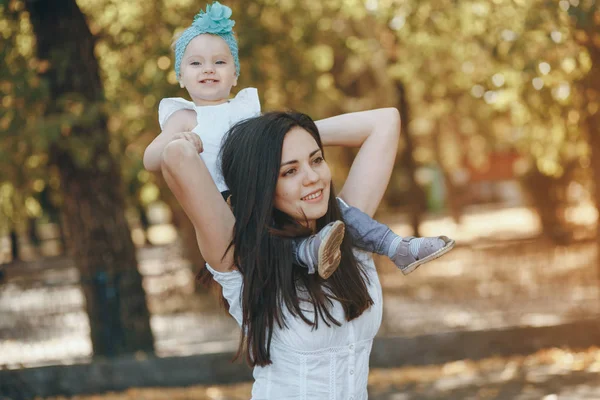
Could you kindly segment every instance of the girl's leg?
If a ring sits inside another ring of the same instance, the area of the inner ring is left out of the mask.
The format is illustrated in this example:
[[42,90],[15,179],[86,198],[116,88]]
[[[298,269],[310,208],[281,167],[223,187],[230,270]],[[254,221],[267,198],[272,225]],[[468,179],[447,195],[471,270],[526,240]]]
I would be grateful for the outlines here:
[[345,225],[342,221],[335,221],[325,226],[321,231],[314,235],[307,237],[293,239],[293,244],[294,258],[296,263],[307,268],[310,275],[314,274],[316,269],[322,278],[327,279],[338,267],[341,259],[340,246],[344,237]]
[[397,235],[387,226],[376,221],[360,210],[345,203],[342,199],[338,198],[338,202],[349,233],[352,238],[354,245],[364,250],[389,257],[404,274],[408,274],[421,265],[439,257],[451,250],[456,242],[444,236],[421,238],[408,237],[404,238]]

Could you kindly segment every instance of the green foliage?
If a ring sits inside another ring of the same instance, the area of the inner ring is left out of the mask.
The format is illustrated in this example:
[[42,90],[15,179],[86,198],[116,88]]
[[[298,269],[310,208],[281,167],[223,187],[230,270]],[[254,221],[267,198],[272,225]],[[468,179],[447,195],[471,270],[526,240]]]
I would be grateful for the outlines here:
[[22,11],[22,2],[4,2],[0,7],[0,77],[0,96],[2,103],[0,110],[0,193],[0,226],[3,231],[10,225],[18,225],[26,215],[38,215],[40,211],[34,196],[43,189],[43,183],[48,173],[45,168],[48,137],[38,130],[39,118],[44,112],[47,102],[47,85],[38,77],[38,72],[47,67],[32,56],[31,26]]
[[[234,10],[242,69],[238,87],[257,86],[264,109],[289,108],[305,111],[317,118],[367,108],[398,105],[397,82],[405,84],[412,114],[410,124],[417,146],[415,157],[419,163],[441,162],[448,171],[460,167],[466,161],[483,164],[487,153],[496,149],[516,149],[536,162],[540,172],[559,177],[565,164],[589,162],[589,147],[580,121],[598,109],[599,96],[579,84],[597,64],[592,53],[600,47],[598,5],[594,0],[552,1],[409,0],[400,2],[393,0],[257,0],[251,1],[231,0],[226,3]],[[96,40],[96,55],[100,63],[106,101],[96,105],[74,96],[61,99],[51,115],[43,117],[47,106],[47,87],[38,74],[49,68],[46,61],[34,59],[34,41],[22,0],[0,2],[0,91],[3,100],[0,115],[0,185],[10,185],[21,200],[33,196],[52,173],[46,165],[51,144],[69,147],[82,166],[92,161],[90,144],[69,136],[73,127],[90,125],[103,111],[108,117],[108,131],[96,135],[109,135],[111,152],[119,159],[130,195],[154,192],[153,176],[141,173],[141,156],[146,145],[158,134],[157,107],[163,97],[188,96],[176,83],[170,46],[174,33],[185,28],[204,4],[189,0],[78,0]]]

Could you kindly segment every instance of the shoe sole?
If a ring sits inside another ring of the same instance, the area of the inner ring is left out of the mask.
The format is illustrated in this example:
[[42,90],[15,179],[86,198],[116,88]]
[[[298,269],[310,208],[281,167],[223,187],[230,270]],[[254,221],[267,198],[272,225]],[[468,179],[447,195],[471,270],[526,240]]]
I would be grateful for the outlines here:
[[446,243],[444,247],[420,260],[415,261],[404,268],[400,268],[402,273],[405,275],[407,275],[412,272],[421,265],[434,260],[442,256],[447,253],[455,247],[455,241],[444,236],[440,236],[440,239],[444,240]]
[[344,237],[345,231],[345,224],[341,221],[336,221],[321,243],[318,254],[318,274],[324,279],[329,278],[338,267],[342,257],[335,257],[336,253],[339,249]]

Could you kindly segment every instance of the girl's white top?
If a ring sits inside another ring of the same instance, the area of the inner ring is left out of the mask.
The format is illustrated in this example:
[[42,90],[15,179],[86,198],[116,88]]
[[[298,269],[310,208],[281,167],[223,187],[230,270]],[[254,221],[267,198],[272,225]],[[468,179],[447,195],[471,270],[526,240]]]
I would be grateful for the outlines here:
[[164,130],[164,125],[170,116],[175,112],[182,109],[187,109],[196,111],[197,124],[192,131],[201,137],[203,144],[203,152],[200,154],[210,173],[218,189],[222,192],[227,189],[222,176],[221,169],[218,163],[218,156],[224,136],[235,123],[260,115],[260,102],[256,88],[247,88],[242,90],[232,99],[222,104],[211,106],[196,106],[193,102],[180,98],[165,98],[161,100],[158,111],[160,127]]
[[[274,399],[281,400],[289,399],[302,400],[362,400],[368,398],[367,391],[369,360],[373,340],[381,324],[382,312],[382,294],[381,287],[371,254],[355,252],[357,258],[365,268],[370,282],[368,288],[374,304],[359,317],[351,321],[345,321],[343,307],[335,301],[331,312],[342,325],[327,327],[321,320],[317,329],[313,329],[301,320],[292,316],[284,306],[284,313],[287,319],[288,328],[280,328],[276,326],[271,345],[271,354],[272,364],[265,367],[255,367],[253,373],[255,381],[252,390],[252,400]],[[242,319],[241,296],[243,280],[238,270],[224,273],[213,270],[207,263],[207,267],[221,287],[223,294],[230,304],[229,311],[241,327]],[[309,318],[314,318],[313,312],[305,312]]]

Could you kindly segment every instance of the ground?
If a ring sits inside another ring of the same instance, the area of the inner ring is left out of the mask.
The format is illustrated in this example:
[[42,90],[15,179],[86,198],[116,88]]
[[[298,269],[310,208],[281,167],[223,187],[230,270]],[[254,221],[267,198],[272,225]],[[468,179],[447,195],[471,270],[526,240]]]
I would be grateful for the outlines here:
[[[600,348],[591,348],[584,351],[574,352],[558,349],[547,349],[528,356],[501,358],[488,358],[477,362],[467,360],[432,366],[389,369],[375,369],[371,371],[369,381],[369,400],[480,400],[484,399],[529,400],[600,400],[600,380],[598,376],[600,369]],[[250,398],[251,383],[244,383],[230,386],[197,386],[186,388],[161,388],[131,389],[125,392],[100,395],[71,397],[75,400],[246,400]],[[46,400],[63,400],[67,397],[54,397]]]
[[[597,318],[598,290],[595,263],[596,247],[593,240],[581,240],[557,245],[539,237],[539,224],[530,209],[518,208],[468,213],[459,226],[447,218],[432,218],[422,225],[424,235],[445,234],[457,239],[458,245],[451,253],[405,277],[385,259],[377,258],[384,294],[384,317],[379,335],[408,336],[450,331],[479,330],[516,326],[553,325],[581,319]],[[382,400],[461,399],[531,399],[546,400],[569,399],[600,399],[600,350],[594,349],[576,353],[558,349],[548,349],[528,356],[505,358],[486,358],[480,361],[464,360],[441,365],[370,371],[369,399]],[[89,360],[91,349],[78,272],[69,259],[57,258],[6,268],[6,281],[0,288],[0,365],[10,368]],[[237,343],[237,327],[210,298],[194,291],[193,275],[175,243],[139,249],[138,257],[152,315],[151,321],[159,357],[234,349]],[[164,399],[249,399],[250,383],[240,385],[180,388],[132,389],[124,393],[74,398],[87,400]],[[588,233],[596,216],[583,209],[572,214],[574,222],[586,221],[581,232]],[[401,234],[409,233],[406,221],[392,216],[385,221]]]

